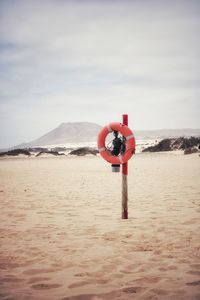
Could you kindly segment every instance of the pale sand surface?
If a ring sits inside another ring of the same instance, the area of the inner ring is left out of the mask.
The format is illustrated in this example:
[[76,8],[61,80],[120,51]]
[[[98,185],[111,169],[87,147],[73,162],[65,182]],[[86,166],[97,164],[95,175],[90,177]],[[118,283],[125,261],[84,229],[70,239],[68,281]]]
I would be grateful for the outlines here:
[[121,174],[111,173],[110,166],[99,157],[86,157],[18,158],[0,159],[0,207],[1,211],[0,232],[0,299],[84,299],[181,299],[200,299],[200,158],[198,154],[188,156],[165,153],[159,154],[138,154],[129,162],[129,220],[121,220]]

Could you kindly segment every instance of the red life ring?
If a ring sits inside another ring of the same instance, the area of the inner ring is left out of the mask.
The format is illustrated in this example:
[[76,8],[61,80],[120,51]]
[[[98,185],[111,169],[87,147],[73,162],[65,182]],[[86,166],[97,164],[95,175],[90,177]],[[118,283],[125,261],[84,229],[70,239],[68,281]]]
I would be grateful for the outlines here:
[[[103,127],[98,136],[98,142],[97,142],[100,155],[107,161],[112,164],[122,164],[127,162],[132,156],[135,152],[135,139],[133,133],[129,128],[129,127],[121,123],[110,123],[110,124],[104,127]],[[121,155],[117,156],[113,156],[110,151],[106,148],[105,143],[106,138],[108,134],[112,132],[113,131],[117,131],[121,133],[126,139],[126,147],[125,152]]]

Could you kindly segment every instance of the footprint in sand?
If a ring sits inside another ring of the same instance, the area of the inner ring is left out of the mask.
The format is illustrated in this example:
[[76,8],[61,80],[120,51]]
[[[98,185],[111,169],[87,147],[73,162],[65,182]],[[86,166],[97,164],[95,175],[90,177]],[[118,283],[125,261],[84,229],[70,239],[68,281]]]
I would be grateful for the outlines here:
[[90,273],[86,272],[81,272],[83,273],[78,273],[74,275],[77,277],[83,277],[90,276]]
[[193,271],[188,271],[187,273],[192,275],[196,275],[199,276],[200,275],[200,271],[194,270],[195,271],[191,270]]
[[169,294],[169,291],[168,290],[158,289],[151,289],[150,291],[159,296],[163,296]]
[[[118,274],[114,273],[116,274],[112,274],[112,278],[122,278],[125,276],[122,274]],[[127,271],[119,271],[125,274],[130,274],[133,272],[127,272],[129,271],[125,272]]]
[[160,277],[142,277],[138,279],[136,279],[137,284],[138,283],[142,283],[143,284],[144,282],[148,284],[155,284],[161,281],[163,279]]
[[0,269],[6,270],[7,269],[12,269],[16,268],[20,266],[18,263],[14,263],[10,262],[12,263],[6,262],[0,262]]
[[36,275],[42,273],[49,273],[54,272],[59,270],[54,268],[50,268],[48,269],[32,269],[24,271],[23,274],[28,275]]
[[129,288],[124,288],[121,290],[125,293],[130,294],[134,294],[139,292],[144,288],[140,287],[127,287]]
[[108,265],[103,265],[102,268],[102,272],[105,272],[110,273],[114,271],[115,269],[116,271],[117,266],[114,264],[106,264]]
[[196,286],[200,285],[200,281],[196,281],[192,282],[186,283],[186,285],[195,286]]
[[60,287],[62,285],[58,284],[53,284],[39,283],[41,284],[36,284],[31,286],[31,288],[38,290],[46,290]]
[[25,279],[20,279],[14,276],[10,275],[6,276],[5,277],[0,279],[0,283],[9,283],[7,282],[14,283],[23,282],[24,280]]
[[14,300],[14,298],[9,297],[9,294],[7,293],[1,293],[0,291],[0,299],[13,299]]
[[124,257],[123,258],[129,261],[132,261],[130,260],[134,257],[133,256],[132,254],[126,254],[122,256]]
[[170,265],[166,268],[168,268],[168,270],[177,270],[177,267],[174,265]]
[[123,294],[127,294],[126,297],[126,299],[132,299],[132,298],[131,294],[135,294],[145,290],[146,288],[139,287],[135,286],[137,287],[129,287],[118,290],[114,290],[110,292],[106,293],[96,294],[81,294],[77,296],[66,297],[61,299],[62,300],[83,300],[102,299],[123,299],[120,297],[122,297],[126,296]]
[[82,295],[74,296],[67,297],[60,299],[63,300],[90,300],[94,299],[95,295],[96,294],[80,294]]
[[67,287],[69,288],[74,288],[81,287],[85,285],[93,284],[95,282],[92,280],[85,280],[81,282],[72,283],[72,284]]
[[46,277],[33,277],[31,278],[30,278],[28,282],[29,284],[33,284],[37,282],[46,281],[44,280],[49,280],[52,278]]
[[191,264],[190,266],[191,268],[200,269],[200,264]]

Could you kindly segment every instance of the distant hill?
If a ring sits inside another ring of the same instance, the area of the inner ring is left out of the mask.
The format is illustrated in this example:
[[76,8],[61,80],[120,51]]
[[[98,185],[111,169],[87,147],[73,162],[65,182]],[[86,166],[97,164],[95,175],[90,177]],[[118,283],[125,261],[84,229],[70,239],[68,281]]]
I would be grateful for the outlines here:
[[[1,149],[1,152],[6,150],[15,149],[19,149],[52,145],[56,146],[57,145],[65,144],[69,143],[70,144],[96,142],[98,134],[102,127],[98,124],[87,122],[73,122],[75,123],[65,122],[67,123],[62,123],[56,128],[35,140],[12,147],[8,149]],[[200,129],[163,129],[159,130],[133,130],[136,139],[160,139],[177,137],[181,137],[200,136]]]
[[187,128],[183,129],[167,129],[149,130],[137,130],[134,132],[137,139],[157,139],[157,138],[161,139],[166,138],[181,137],[200,136],[200,129],[194,129]]
[[24,143],[16,146],[18,148],[23,148],[39,146],[52,145],[62,144],[69,143],[90,142],[96,141],[96,138],[101,128],[101,126],[94,123],[84,122],[77,122],[75,123],[62,123],[56,128],[37,139],[32,141],[28,143]]

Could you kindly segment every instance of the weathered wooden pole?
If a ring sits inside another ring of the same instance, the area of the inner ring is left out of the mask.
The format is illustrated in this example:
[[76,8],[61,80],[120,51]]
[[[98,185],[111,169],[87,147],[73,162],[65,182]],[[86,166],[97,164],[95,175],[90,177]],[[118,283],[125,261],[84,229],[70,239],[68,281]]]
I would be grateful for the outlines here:
[[[122,219],[128,219],[128,187],[127,183],[128,167],[128,162],[122,164]],[[122,118],[123,120],[123,124],[128,126],[128,116],[127,114],[123,114]]]

